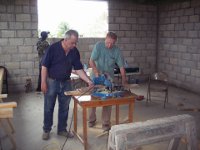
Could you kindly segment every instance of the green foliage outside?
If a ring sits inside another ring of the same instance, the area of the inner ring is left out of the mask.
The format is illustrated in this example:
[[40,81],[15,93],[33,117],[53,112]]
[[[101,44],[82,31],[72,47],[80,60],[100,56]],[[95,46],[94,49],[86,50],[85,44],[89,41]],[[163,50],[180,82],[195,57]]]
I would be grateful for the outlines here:
[[66,31],[68,31],[70,29],[68,23],[64,22],[61,22],[58,27],[57,37],[59,38],[63,38]]

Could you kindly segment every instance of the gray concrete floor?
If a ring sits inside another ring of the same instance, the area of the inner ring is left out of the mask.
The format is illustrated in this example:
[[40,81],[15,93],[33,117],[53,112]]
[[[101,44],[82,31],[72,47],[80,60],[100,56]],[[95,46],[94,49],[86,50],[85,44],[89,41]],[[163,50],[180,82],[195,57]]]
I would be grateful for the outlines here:
[[[43,110],[43,95],[32,92],[28,93],[10,94],[7,100],[8,101],[12,100],[17,102],[18,104],[14,111],[14,118],[13,120],[16,132],[15,136],[17,144],[17,150],[60,150],[60,147],[62,147],[65,141],[64,137],[57,136],[56,132],[57,124],[57,106],[56,104],[54,115],[54,123],[50,139],[47,141],[43,141],[41,137],[42,136]],[[142,101],[136,101],[134,111],[134,122],[163,117],[171,116],[181,114],[189,114],[195,117],[196,122],[197,126],[197,130],[198,142],[200,138],[200,112],[194,111],[182,111],[178,109],[178,106],[181,102],[185,108],[200,108],[200,95],[189,92],[182,89],[170,86],[169,91],[169,102],[166,106],[166,109],[163,109],[163,101],[161,97],[156,100],[152,100],[152,101],[147,107],[146,103],[146,99]],[[102,132],[101,125],[101,108],[97,108],[97,118],[98,118],[96,126],[88,129],[89,150],[105,150],[107,147],[107,135],[101,136]],[[63,149],[66,150],[83,150],[83,146],[79,140],[76,137],[72,139],[68,139]],[[140,150],[154,150],[167,149],[168,142],[164,142],[162,143],[149,145],[140,148]],[[137,87],[131,90],[137,94],[146,96],[147,84],[142,84]],[[5,136],[1,140],[1,148],[4,150],[8,150],[12,148],[9,140]],[[127,118],[127,106],[120,106],[120,120],[123,121]],[[81,134],[82,130],[81,129],[82,125],[81,114],[82,110],[79,108],[78,115],[79,118],[78,123],[78,130]],[[72,115],[73,105],[73,101],[71,100],[69,117],[68,124],[70,124]],[[185,150],[187,146],[183,143],[181,143],[178,150]],[[111,121],[114,125],[115,117],[113,112]],[[0,137],[4,136],[4,132],[0,130]]]

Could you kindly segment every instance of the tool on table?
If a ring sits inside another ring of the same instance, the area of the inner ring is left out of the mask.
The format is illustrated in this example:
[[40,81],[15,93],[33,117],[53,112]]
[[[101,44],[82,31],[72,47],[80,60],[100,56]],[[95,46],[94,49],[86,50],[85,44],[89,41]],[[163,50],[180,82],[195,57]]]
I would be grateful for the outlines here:
[[110,97],[122,97],[124,92],[124,89],[122,89],[122,86],[116,85],[110,81],[108,75],[104,74],[103,74],[98,77],[94,77],[93,80],[94,85],[102,85],[105,87],[101,88],[94,88],[93,93],[92,91],[92,96],[99,97],[103,100],[104,100]]
[[65,94],[66,95],[80,96],[81,95],[84,93],[84,94],[88,94],[93,96],[95,97],[99,97],[103,100],[104,100],[110,97],[123,97],[124,92],[128,90],[129,92],[130,90],[130,88],[133,87],[137,86],[137,84],[128,84],[124,86],[120,85],[122,84],[117,84],[112,82],[110,76],[106,74],[101,74],[101,75],[97,77],[93,77],[92,79],[94,86],[94,87],[89,89],[88,87],[84,87],[79,89],[77,89],[74,91],[66,91]]

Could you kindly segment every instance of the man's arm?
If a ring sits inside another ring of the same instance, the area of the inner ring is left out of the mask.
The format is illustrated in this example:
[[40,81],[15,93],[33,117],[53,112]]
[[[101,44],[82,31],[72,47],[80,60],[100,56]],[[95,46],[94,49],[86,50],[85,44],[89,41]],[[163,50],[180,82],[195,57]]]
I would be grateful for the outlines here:
[[48,89],[47,85],[46,80],[47,82],[47,77],[48,73],[47,68],[44,66],[42,66],[41,75],[41,89],[43,93],[46,93],[47,91],[47,87]]
[[89,86],[93,86],[93,82],[91,80],[87,75],[83,69],[79,69],[81,70],[75,70],[75,71],[79,76],[79,77],[85,81]]
[[126,77],[126,72],[124,67],[120,67],[120,71],[122,78],[122,85],[124,85],[128,83]]
[[99,72],[94,61],[93,59],[92,61],[91,57],[89,63],[92,69],[93,69],[93,72],[96,78],[97,77],[99,76]]

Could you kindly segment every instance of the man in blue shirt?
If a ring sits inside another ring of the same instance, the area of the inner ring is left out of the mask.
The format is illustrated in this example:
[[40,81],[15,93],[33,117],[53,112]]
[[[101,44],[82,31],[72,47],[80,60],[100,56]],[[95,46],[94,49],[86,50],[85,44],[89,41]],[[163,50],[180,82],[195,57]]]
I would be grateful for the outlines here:
[[63,136],[71,138],[73,137],[73,134],[66,130],[67,126],[68,113],[71,97],[64,94],[65,91],[71,91],[71,85],[70,76],[73,68],[80,77],[88,84],[90,88],[93,86],[93,83],[83,70],[83,66],[80,60],[80,55],[76,45],[78,41],[78,32],[74,30],[70,30],[65,33],[65,38],[60,41],[53,44],[48,48],[43,59],[42,64],[42,76],[41,89],[44,94],[44,114],[43,137],[42,135],[43,140],[48,140],[52,125],[53,125],[53,116],[54,108],[56,101],[57,96],[58,98],[58,104],[59,108],[58,113],[58,119],[57,134]]
[[[119,66],[121,75],[122,77],[122,85],[123,85],[127,84],[126,73],[124,68],[123,57],[122,57],[120,49],[115,45],[115,43],[117,40],[117,35],[113,32],[108,32],[106,37],[105,40],[106,41],[98,42],[96,43],[93,49],[90,59],[90,65],[92,68],[93,74],[96,78],[97,77],[102,74],[106,74],[113,83],[114,77],[114,73],[115,63]],[[110,121],[111,113],[111,106],[105,106],[107,107],[103,107],[102,114],[102,127],[104,131],[108,131],[109,130],[111,125]],[[89,118],[89,127],[93,127],[95,125],[96,119],[96,108],[92,108],[91,111]]]

